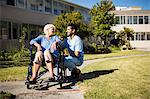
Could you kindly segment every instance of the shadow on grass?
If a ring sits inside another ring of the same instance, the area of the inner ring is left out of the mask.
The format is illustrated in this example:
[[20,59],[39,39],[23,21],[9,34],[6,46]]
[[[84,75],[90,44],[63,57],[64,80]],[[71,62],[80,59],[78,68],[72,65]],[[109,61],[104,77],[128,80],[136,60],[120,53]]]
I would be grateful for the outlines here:
[[110,70],[99,70],[86,73],[84,73],[81,75],[82,79],[82,80],[86,80],[98,77],[101,75],[104,75],[112,73],[116,70],[119,70],[117,69],[112,69]]
[[72,83],[68,85],[63,87],[63,89],[72,89],[71,85],[72,86],[76,86],[74,85],[79,81],[83,82],[85,80],[92,79],[98,77],[102,75],[104,75],[112,73],[116,70],[119,70],[117,69],[113,69],[109,70],[99,70],[86,73],[82,73],[81,76],[81,78],[77,80],[78,79],[74,79],[69,82],[73,82]]
[[56,88],[58,89],[62,89],[71,90],[69,89],[77,90],[78,88],[72,86],[75,86],[78,81],[82,81],[95,78],[100,76],[103,75],[109,74],[114,72],[115,70],[119,70],[117,69],[112,69],[110,70],[99,70],[86,73],[81,74],[81,79],[74,79],[70,76],[69,76],[64,80],[62,88],[59,87],[61,86],[58,86],[58,85],[61,85],[59,84],[61,83],[57,82],[53,84],[50,84],[50,82],[45,83],[41,83],[39,87],[39,85],[35,85],[30,88],[30,89],[41,90],[48,90],[48,88],[52,87],[57,85],[57,86],[60,88]]

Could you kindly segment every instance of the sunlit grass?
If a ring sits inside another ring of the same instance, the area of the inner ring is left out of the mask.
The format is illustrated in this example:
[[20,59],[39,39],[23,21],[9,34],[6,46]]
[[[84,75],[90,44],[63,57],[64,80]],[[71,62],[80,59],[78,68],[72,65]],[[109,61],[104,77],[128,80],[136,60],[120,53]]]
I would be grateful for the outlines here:
[[84,56],[84,60],[88,60],[101,58],[105,58],[117,56],[126,56],[131,55],[144,54],[150,54],[150,52],[146,52],[137,50],[125,50],[123,51],[119,51],[107,54],[85,54]]
[[[24,80],[26,79],[27,71],[27,65],[23,65],[25,66],[15,67],[1,68],[0,69],[0,79],[1,83],[3,81],[13,81],[20,80]],[[128,55],[141,54],[149,54],[150,52],[146,52],[133,50],[128,50],[130,51],[123,51],[114,53],[106,54],[86,54],[85,57],[86,60],[91,59],[103,58],[107,57],[120,56]]]
[[26,66],[23,66],[19,67],[14,67],[4,68],[0,68],[0,81],[10,81],[21,80],[25,80],[27,73],[27,66],[25,67]]
[[[113,59],[101,62],[98,62],[85,67],[85,68],[82,69],[83,77],[84,79],[85,79],[83,83],[81,82],[79,83],[79,87],[83,90],[85,98],[86,99],[150,99],[150,60],[149,62],[150,57],[148,54],[147,56],[143,56],[137,57],[139,56],[129,58],[119,59]],[[87,74],[89,79],[83,76],[87,76]]]

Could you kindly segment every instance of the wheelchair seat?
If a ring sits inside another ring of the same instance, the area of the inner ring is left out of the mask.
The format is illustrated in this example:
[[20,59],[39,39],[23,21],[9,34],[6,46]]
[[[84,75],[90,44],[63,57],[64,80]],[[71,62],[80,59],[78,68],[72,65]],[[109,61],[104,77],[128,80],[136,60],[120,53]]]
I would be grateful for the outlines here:
[[[57,81],[60,86],[61,89],[62,87],[63,80],[66,74],[64,65],[64,58],[63,53],[60,49],[59,51],[59,55],[52,54],[54,61],[54,67],[52,68],[56,68],[56,73],[54,73],[54,77],[56,78],[56,83]],[[35,54],[35,51],[33,54],[33,46],[31,46],[30,49],[30,62],[28,66],[28,71],[25,84],[27,85],[27,89],[32,89],[32,87],[29,87],[32,85],[29,83],[31,76],[32,78],[32,70],[33,62]],[[45,65],[45,60],[43,59],[41,67],[43,68],[38,74],[37,78],[37,82],[39,82],[37,85],[38,87],[41,86],[41,85],[43,81],[42,79],[41,81],[41,77],[46,73],[47,73],[48,70],[46,64]]]

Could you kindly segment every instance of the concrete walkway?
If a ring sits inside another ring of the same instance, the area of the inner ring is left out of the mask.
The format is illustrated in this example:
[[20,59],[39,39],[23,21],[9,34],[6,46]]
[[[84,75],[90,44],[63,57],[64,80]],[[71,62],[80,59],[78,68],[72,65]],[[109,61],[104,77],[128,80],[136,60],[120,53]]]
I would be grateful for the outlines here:
[[14,82],[9,82],[1,83],[0,86],[0,91],[5,91],[10,92],[18,97],[15,98],[18,99],[84,99],[83,95],[79,89],[78,88],[62,89],[57,89],[59,86],[58,85],[51,87],[47,90],[41,90],[27,89],[24,83],[24,81],[18,81]]
[[[55,86],[50,87],[46,90],[40,90],[30,89],[30,90],[26,88],[25,81],[14,81],[12,82],[8,82],[0,83],[0,91],[7,91],[12,93],[13,94],[17,96],[16,99],[84,99],[83,93],[81,91],[77,86],[68,86],[71,84],[67,83],[63,84],[63,86],[67,86],[63,88],[65,89],[58,89],[59,87],[60,86],[56,84]],[[145,56],[143,55],[133,55],[129,56],[125,56],[117,57],[105,58],[92,60],[88,60],[84,62],[82,66],[80,66],[80,69],[85,67],[86,66],[95,62],[98,62],[107,60],[111,59],[126,58],[136,56]]]

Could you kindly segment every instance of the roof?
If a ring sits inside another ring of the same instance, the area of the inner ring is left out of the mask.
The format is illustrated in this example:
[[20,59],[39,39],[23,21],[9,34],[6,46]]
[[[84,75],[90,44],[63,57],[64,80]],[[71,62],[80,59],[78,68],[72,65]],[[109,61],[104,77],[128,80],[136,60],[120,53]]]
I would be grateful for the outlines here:
[[117,11],[112,11],[112,13],[114,13],[116,15],[150,15],[150,10],[115,10]]
[[60,1],[67,4],[72,5],[75,7],[84,8],[82,9],[91,10],[89,8],[76,4],[69,2],[65,0],[57,0],[59,3]]

